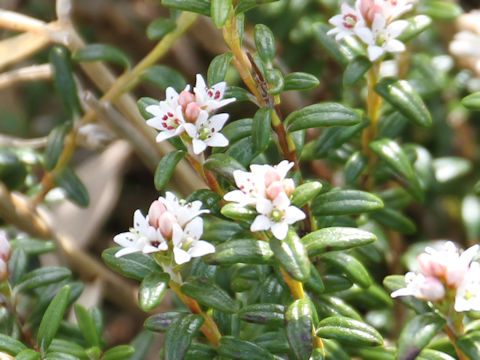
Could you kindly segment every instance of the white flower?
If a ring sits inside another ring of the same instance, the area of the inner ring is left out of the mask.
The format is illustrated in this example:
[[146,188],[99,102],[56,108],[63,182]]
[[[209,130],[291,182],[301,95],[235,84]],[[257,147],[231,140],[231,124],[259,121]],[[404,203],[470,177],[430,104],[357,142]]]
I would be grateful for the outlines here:
[[472,262],[461,283],[457,290],[455,301],[455,309],[457,312],[468,311],[480,311],[480,263],[476,262]]
[[274,236],[282,241],[287,236],[289,225],[301,220],[305,219],[306,216],[304,212],[298,208],[290,205],[290,201],[285,193],[280,193],[274,200],[266,199],[258,199],[256,207],[257,212],[259,213],[251,225],[250,230],[254,232],[264,230],[271,230]]
[[208,242],[200,239],[200,238],[203,233],[203,221],[201,217],[196,217],[189,222],[183,230],[177,223],[173,227],[173,237],[172,237],[174,260],[179,265],[183,264],[191,260],[192,257],[200,257],[207,254],[215,252],[215,247]]
[[194,91],[197,103],[199,104],[201,108],[209,113],[211,113],[224,106],[236,100],[235,98],[222,99],[224,95],[226,88],[226,82],[221,82],[214,85],[210,88],[208,88],[203,78],[200,74],[196,74],[196,86],[194,87]]
[[180,226],[183,227],[191,220],[201,214],[210,212],[207,210],[201,210],[202,202],[198,200],[188,203],[183,200],[178,200],[176,196],[171,192],[166,192],[165,198],[159,197],[158,201],[162,203],[165,206],[166,210],[172,214]]
[[159,251],[164,251],[168,249],[168,245],[158,229],[150,225],[148,219],[143,216],[140,210],[136,210],[134,214],[134,227],[130,229],[130,231],[119,234],[114,237],[114,242],[115,242],[124,248],[120,250],[114,255],[117,257],[136,252],[151,253]]
[[193,150],[194,154],[200,154],[205,150],[207,146],[214,147],[224,147],[228,145],[229,141],[224,135],[219,132],[221,130],[228,119],[228,114],[218,114],[210,117],[207,111],[201,110],[195,123],[196,124],[189,123],[185,124],[184,127],[187,133],[192,139]]
[[381,57],[386,52],[396,53],[404,51],[406,47],[400,40],[396,39],[406,28],[408,26],[408,22],[404,20],[397,20],[387,25],[386,18],[380,13],[376,13],[372,25],[372,29],[374,37],[374,42],[368,46],[367,50],[368,58],[372,61],[374,61]]
[[428,276],[426,277],[422,274],[417,274],[413,272],[408,272],[405,276],[406,287],[399,289],[395,291],[391,294],[392,297],[407,296],[413,296],[419,299],[427,301],[438,301],[442,299],[445,295],[445,288],[443,284],[439,280],[434,277]]
[[413,9],[414,6],[417,2],[417,0],[376,0],[376,3],[382,7],[382,12],[386,19],[390,22],[395,19],[399,17],[405,13]]
[[349,35],[357,35],[361,40],[367,44],[371,44],[373,41],[373,36],[372,32],[368,27],[359,11],[355,10],[345,3],[343,3],[341,7],[342,14],[336,15],[329,19],[329,23],[336,27],[327,32],[328,35],[336,34],[335,39],[338,41]]
[[[184,131],[184,126],[186,122],[183,116],[181,105],[172,106],[168,101],[162,101],[157,105],[149,105],[144,109],[155,117],[146,120],[148,125],[160,131],[155,140],[159,142],[180,134]],[[176,103],[176,100],[171,102]]]

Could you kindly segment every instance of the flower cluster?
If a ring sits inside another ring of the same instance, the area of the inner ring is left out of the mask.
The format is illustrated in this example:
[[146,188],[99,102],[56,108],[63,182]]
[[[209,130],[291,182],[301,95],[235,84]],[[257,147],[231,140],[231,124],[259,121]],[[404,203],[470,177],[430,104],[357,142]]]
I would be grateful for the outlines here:
[[458,249],[453,242],[447,241],[439,249],[428,247],[418,256],[417,261],[420,271],[418,272],[410,272],[405,275],[406,287],[395,291],[391,295],[394,297],[410,295],[422,300],[436,302],[442,301],[446,297],[455,298],[455,303],[454,307],[457,312],[475,310],[480,311],[480,263],[472,261],[478,253],[480,246],[476,244],[463,252]]
[[186,133],[188,137],[183,136],[182,138],[187,144],[189,151],[197,155],[203,152],[207,146],[214,147],[224,147],[228,145],[228,140],[220,131],[228,119],[228,114],[224,113],[212,115],[218,109],[234,101],[236,98],[223,99],[226,87],[226,82],[221,82],[208,88],[202,76],[198,74],[196,78],[196,85],[191,93],[189,84],[179,95],[172,87],[167,88],[166,93],[166,99],[159,102],[159,105],[148,105],[145,110],[154,116],[146,121],[148,125],[160,131],[156,138],[158,143],[174,136],[181,135]]
[[0,282],[6,280],[8,276],[8,268],[7,264],[9,259],[10,259],[11,253],[11,247],[6,235],[6,233],[2,231],[0,231]]
[[288,226],[296,222],[305,218],[304,212],[296,207],[291,205],[290,200],[290,196],[295,189],[295,185],[292,179],[286,178],[286,175],[294,164],[285,160],[275,166],[265,165],[250,165],[251,172],[237,170],[233,173],[236,184],[239,190],[235,190],[225,194],[224,199],[228,201],[236,202],[243,206],[254,206],[258,214],[251,225],[250,231],[271,230],[274,236],[281,240],[285,239],[288,231]]
[[341,7],[342,13],[331,18],[329,22],[336,27],[332,29],[327,34],[335,34],[336,41],[338,41],[349,35],[354,35],[367,45],[367,51],[368,57],[372,62],[378,59],[387,52],[395,53],[405,51],[405,46],[397,37],[408,27],[408,22],[404,20],[395,20],[399,17],[413,8],[416,0],[357,0],[354,9],[344,2]]
[[171,252],[177,265],[183,264],[190,261],[192,257],[199,257],[215,251],[214,245],[200,239],[203,233],[203,219],[198,216],[209,211],[201,210],[202,202],[196,201],[189,203],[177,199],[173,193],[167,192],[165,198],[160,197],[151,204],[148,214],[145,218],[139,209],[134,212],[134,227],[130,231],[119,234],[114,237],[114,241],[124,248],[115,253],[117,257],[136,252],[150,253],[161,252]]

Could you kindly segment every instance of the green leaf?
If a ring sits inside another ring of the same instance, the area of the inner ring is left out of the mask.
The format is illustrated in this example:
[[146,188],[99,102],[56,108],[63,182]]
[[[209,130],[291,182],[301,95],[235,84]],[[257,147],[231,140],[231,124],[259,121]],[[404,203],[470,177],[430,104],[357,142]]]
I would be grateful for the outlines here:
[[353,153],[347,161],[345,165],[344,175],[346,183],[353,183],[360,175],[366,167],[368,163],[368,159],[365,155],[358,151]]
[[108,350],[103,354],[102,359],[103,360],[119,360],[128,358],[130,356],[135,353],[135,349],[133,346],[127,345],[118,345]]
[[223,357],[236,359],[241,360],[274,360],[271,354],[266,350],[252,342],[251,342],[234,337],[230,336],[222,336],[219,347],[217,349],[218,353]]
[[226,72],[227,74],[228,67],[234,55],[230,52],[227,52],[216,56],[211,62],[208,69],[207,76],[207,80],[208,86],[212,86],[225,80]]
[[71,116],[79,116],[82,112],[77,92],[76,84],[72,72],[72,68],[70,60],[70,52],[64,46],[54,46],[50,51],[49,56],[49,60],[53,68],[55,88],[58,95],[64,104]]
[[334,316],[322,320],[316,327],[317,333],[321,338],[334,339],[342,343],[360,346],[378,346],[383,344],[383,339],[377,330],[363,322],[343,316]]
[[273,253],[268,242],[253,240],[241,239],[239,240],[229,240],[216,246],[215,252],[204,257],[204,260],[210,264],[215,265],[231,265],[239,263],[254,264],[266,264],[271,262],[273,255]]
[[137,105],[140,113],[145,120],[149,119],[153,117],[153,114],[150,113],[146,111],[146,108],[151,105],[159,105],[159,101],[155,99],[147,97],[142,97],[137,101]]
[[155,309],[159,305],[163,298],[165,294],[168,287],[169,276],[166,274],[151,273],[144,278],[141,283],[139,290],[139,307],[144,311],[150,311]]
[[155,172],[154,179],[155,188],[159,191],[165,188],[169,181],[178,163],[185,157],[186,153],[185,151],[177,150],[178,151],[173,151],[163,156],[158,165]]
[[260,108],[255,114],[253,118],[252,129],[252,137],[255,151],[262,152],[267,148],[271,140],[271,124],[272,108]]
[[310,263],[306,249],[294,229],[289,229],[287,236],[283,241],[272,237],[269,242],[272,250],[278,262],[287,273],[294,279],[301,282],[307,281],[310,275]]
[[317,216],[326,215],[344,215],[357,214],[365,212],[369,212],[377,210],[383,207],[383,203],[381,199],[370,193],[357,190],[340,190],[336,189],[320,195],[313,201],[312,206],[313,214]]
[[[78,360],[78,358],[69,354],[56,352],[49,352],[44,356],[42,360]],[[98,356],[92,358],[97,358],[101,355],[99,353]]]
[[372,63],[364,56],[359,56],[354,59],[350,62],[348,64],[344,72],[343,77],[343,83],[344,87],[348,87],[353,85],[361,79],[368,70],[372,67]]
[[8,354],[15,356],[16,355],[22,351],[27,349],[27,347],[21,342],[11,337],[4,334],[0,333],[0,351],[5,352]]
[[335,40],[333,36],[327,35],[327,31],[331,30],[331,26],[327,24],[321,23],[317,23],[313,25],[312,31],[315,38],[324,48],[329,54],[332,57],[340,64],[343,66],[347,65],[349,61],[349,56],[336,40]]
[[326,295],[320,295],[315,301],[315,305],[320,317],[325,318],[323,317],[340,316],[344,316],[352,318],[361,321],[362,319],[361,315],[350,305],[342,299],[334,296]]
[[418,179],[407,156],[397,143],[393,140],[384,138],[374,141],[369,144],[370,149],[389,165],[399,176],[405,180],[407,189],[414,198],[418,201],[423,202],[424,198],[424,194]]
[[100,338],[101,334],[98,334],[96,326],[93,318],[87,310],[81,305],[77,303],[74,307],[76,319],[81,332],[86,342],[89,347],[94,347],[92,346],[100,347],[101,342]]
[[198,200],[202,202],[202,208],[210,210],[210,214],[221,217],[220,209],[221,210],[219,203],[222,199],[222,197],[216,193],[210,190],[204,189],[193,191],[185,200],[190,203]]
[[398,342],[397,360],[406,360],[415,358],[421,351],[445,325],[445,320],[439,316],[433,313],[427,313],[425,314],[417,315],[406,324],[401,333]]
[[284,80],[284,84],[283,91],[300,90],[308,90],[318,86],[320,82],[317,77],[309,73],[301,72],[292,72],[285,76]]
[[79,206],[84,208],[89,206],[89,195],[87,190],[81,181],[72,169],[68,167],[62,168],[62,170],[55,174],[54,181],[56,185],[64,189],[66,193],[67,198],[74,202]]
[[147,255],[138,253],[125,255],[117,258],[115,255],[122,247],[113,247],[103,251],[102,256],[103,261],[113,270],[126,277],[142,281],[149,274],[162,271],[158,265],[152,257]]
[[228,138],[231,144],[239,140],[252,134],[253,119],[251,118],[242,119],[236,120],[228,124],[223,128],[222,133]]
[[113,63],[121,66],[126,69],[129,69],[131,66],[130,61],[128,57],[124,52],[117,48],[111,45],[105,44],[89,44],[78,50],[73,53],[72,58],[74,61],[81,62],[104,61]]
[[343,227],[332,227],[328,228],[325,228],[309,233],[301,239],[310,257],[316,256],[325,252],[330,251],[345,250],[356,247],[368,245],[377,239],[375,235],[367,231],[355,228]]
[[308,360],[313,349],[313,338],[312,333],[314,312],[312,303],[307,299],[297,299],[289,307],[285,315],[286,321],[286,331],[288,342],[296,360]]
[[[412,296],[406,296],[404,297],[399,297],[400,301],[406,306],[412,309],[418,313],[423,313],[431,310],[427,304],[423,301],[417,299]],[[393,292],[399,289],[407,287],[403,275],[391,275],[384,278],[383,284],[384,286],[389,292]]]
[[275,45],[275,41],[274,36],[271,30],[266,25],[260,24],[256,24],[254,28],[254,37],[255,45],[260,56],[262,60],[263,60],[267,63],[271,62],[275,57],[275,51],[276,53]]
[[446,1],[430,1],[423,4],[421,12],[431,17],[436,20],[449,21],[454,20],[463,13],[463,11],[460,5]]
[[225,100],[227,98],[235,98],[237,103],[238,102],[245,101],[250,101],[255,104],[256,104],[256,98],[249,92],[245,89],[240,87],[232,86],[228,86],[225,91],[224,96]]
[[379,223],[387,227],[397,231],[404,234],[411,234],[415,233],[417,229],[415,223],[399,211],[391,208],[385,208],[377,211],[373,212],[370,216]]
[[56,127],[49,133],[47,141],[47,145],[45,150],[44,165],[46,170],[49,171],[53,170],[59,158],[64,146],[64,140],[67,134],[71,131],[72,127],[71,122],[67,122]]
[[65,313],[67,307],[70,294],[70,286],[65,285],[54,297],[46,310],[39,327],[37,337],[37,344],[43,354],[49,347],[56,334]]
[[323,186],[320,182],[314,181],[310,181],[312,182],[307,182],[297,187],[292,194],[291,203],[293,205],[300,208],[307,204],[310,201],[316,197],[321,191]]
[[416,359],[419,360],[455,360],[455,358],[443,352],[437,350],[429,349],[424,349],[419,355]]
[[27,349],[20,352],[15,356],[15,360],[37,360],[41,359],[41,354],[38,352],[34,350],[31,349]]
[[239,170],[246,171],[243,165],[232,157],[226,154],[217,153],[219,154],[213,154],[208,157],[203,166],[208,170],[212,171],[224,177],[233,183],[235,183],[233,173],[235,170]]
[[153,334],[150,332],[146,330],[142,331],[135,337],[131,343],[135,350],[135,353],[128,358],[128,360],[142,360],[146,359],[151,345],[152,345],[154,338]]
[[279,327],[283,326],[285,321],[285,315],[284,317],[285,310],[284,306],[279,304],[267,304],[264,303],[260,304],[255,304],[249,305],[243,308],[239,311],[238,315],[240,319],[247,322],[268,325]]
[[362,263],[354,257],[346,253],[342,252],[331,252],[322,255],[322,259],[326,262],[341,270],[351,281],[357,284],[361,287],[365,289],[369,287],[373,282],[373,281],[369,273]]
[[228,295],[228,293],[211,280],[205,277],[199,277],[199,278],[186,282],[181,287],[181,292],[206,306],[230,314],[236,313],[239,309],[239,305]]
[[222,28],[228,18],[230,11],[232,7],[232,0],[211,0],[211,17],[213,22],[217,28]]
[[203,317],[201,315],[189,314],[174,321],[167,331],[165,337],[164,347],[165,351],[165,360],[176,360],[183,359],[193,338],[201,327],[204,321]]
[[211,15],[211,5],[209,0],[162,0],[162,5],[173,9],[193,12],[198,13],[202,15],[209,16]]
[[214,359],[217,353],[215,349],[215,348],[212,347],[205,344],[199,343],[194,343],[190,345],[190,346],[184,359],[185,360],[209,360]]
[[289,132],[293,132],[298,130],[318,127],[335,126],[345,126],[354,125],[360,122],[361,118],[358,112],[344,105],[337,103],[327,103],[314,104],[292,112],[288,116],[285,121],[287,127]]
[[47,285],[58,282],[66,278],[71,276],[71,272],[69,269],[62,267],[50,266],[36,269],[24,275],[20,280],[14,289],[16,293],[28,291],[33,289]]
[[182,317],[189,314],[186,312],[170,311],[172,312],[168,312],[156,314],[147,318],[144,324],[144,327],[149,330],[155,332],[165,332],[173,322]]
[[169,87],[173,87],[177,91],[181,91],[186,87],[186,82],[183,77],[181,73],[169,67],[161,65],[155,65],[148,68],[141,73],[140,78],[145,81],[150,83],[160,88],[165,90]]
[[54,352],[63,353],[71,355],[81,359],[88,358],[84,348],[75,342],[62,339],[54,338],[51,343],[48,349],[49,353]]
[[147,37],[151,40],[155,40],[158,41],[162,39],[166,35],[171,32],[176,28],[176,24],[174,20],[163,18],[158,18],[151,22],[148,26],[146,32]]
[[56,248],[55,242],[51,241],[35,239],[33,238],[23,237],[21,238],[17,238],[10,241],[12,248],[17,249],[15,248],[22,249],[27,255],[34,256],[54,251]]
[[231,219],[237,220],[241,220],[249,222],[249,221],[253,221],[258,214],[253,208],[249,207],[240,206],[240,204],[231,202],[233,203],[228,203],[221,208],[221,214]]
[[462,99],[462,104],[467,108],[471,110],[480,110],[480,91],[471,94],[467,96]]
[[432,118],[427,108],[418,94],[406,80],[400,80],[393,78],[384,78],[375,85],[375,91],[379,94],[397,110],[414,123],[423,127],[430,127],[432,124]]
[[455,180],[467,174],[471,171],[472,167],[471,162],[467,159],[459,157],[441,157],[443,158],[438,158],[433,161],[433,166],[436,180],[440,183],[444,183]]
[[0,147],[0,181],[4,183],[9,190],[13,190],[21,188],[24,184],[27,175],[27,171],[24,162],[23,164],[15,151],[10,148],[6,147]]
[[405,19],[408,23],[407,27],[398,37],[399,40],[403,42],[407,42],[414,38],[418,35],[424,31],[429,28],[432,23],[432,19],[428,16],[421,14],[423,15],[418,15]]
[[480,331],[473,331],[457,338],[455,345],[470,359],[478,359],[480,356]]
[[254,158],[259,155],[259,151],[255,151],[252,136],[248,136],[244,138],[231,145],[224,154],[230,156],[239,162],[243,167],[249,165]]
[[284,87],[284,80],[283,75],[281,71],[277,69],[266,69],[265,73],[265,77],[267,81],[268,84],[270,85],[269,94],[273,95],[277,95],[281,93],[283,91]]

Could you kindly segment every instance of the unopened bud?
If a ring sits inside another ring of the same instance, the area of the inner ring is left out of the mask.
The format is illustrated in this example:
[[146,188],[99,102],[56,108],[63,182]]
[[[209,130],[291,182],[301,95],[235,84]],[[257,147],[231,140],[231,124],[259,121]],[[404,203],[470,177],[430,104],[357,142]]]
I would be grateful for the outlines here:
[[186,107],[185,112],[185,117],[187,121],[191,122],[195,122],[197,119],[202,109],[201,108],[198,103],[194,102],[190,102]]
[[159,223],[159,227],[158,227],[162,235],[166,238],[170,238],[172,237],[173,229],[173,224],[178,222],[177,221],[174,215],[167,211],[160,216]]
[[6,235],[5,231],[0,231],[0,259],[6,262],[10,259],[11,251],[11,247]]
[[368,24],[372,24],[375,17],[376,13],[382,13],[382,9],[381,6],[377,5],[374,0],[361,0],[359,9],[363,17],[367,22]]
[[160,201],[156,200],[151,204],[151,205],[149,209],[148,216],[148,220],[151,226],[158,228],[159,226],[159,221],[162,214],[166,211],[166,207]]
[[282,182],[280,181],[275,181],[268,186],[266,190],[266,194],[269,199],[273,200],[284,191],[284,187]]
[[438,259],[434,259],[433,255],[426,253],[420,253],[417,258],[417,262],[423,275],[427,276],[431,276],[441,278],[445,275],[445,268],[444,264],[440,263]]
[[187,105],[195,101],[195,95],[188,91],[184,90],[180,93],[180,94],[178,98],[178,103],[182,108],[185,112]]
[[264,179],[265,187],[269,187],[273,182],[282,180],[281,179],[280,176],[277,171],[276,171],[272,169],[268,169],[265,173],[264,175]]
[[426,277],[422,285],[420,290],[425,300],[432,301],[438,301],[444,298],[445,294],[445,289],[443,285],[440,281],[435,278],[431,277]]
[[288,178],[283,180],[283,184],[284,190],[287,195],[291,195],[294,192],[295,188],[295,184],[293,180]]

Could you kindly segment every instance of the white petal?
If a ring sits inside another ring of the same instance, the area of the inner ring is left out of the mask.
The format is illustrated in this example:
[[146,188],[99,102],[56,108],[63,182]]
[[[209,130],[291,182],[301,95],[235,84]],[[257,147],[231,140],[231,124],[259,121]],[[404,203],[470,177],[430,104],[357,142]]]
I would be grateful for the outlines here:
[[286,238],[288,231],[288,224],[285,222],[281,222],[277,223],[273,223],[271,227],[271,230],[273,234],[276,238],[280,240],[284,240]]
[[264,215],[258,215],[255,219],[253,223],[251,225],[250,230],[253,232],[264,230],[268,230],[270,227],[270,221],[268,217]]
[[187,133],[191,138],[195,138],[197,135],[197,128],[194,124],[190,123],[186,123],[185,125],[184,123],[184,128]]
[[149,119],[146,121],[147,125],[154,128],[158,130],[164,130],[163,123],[165,122],[159,117],[156,117]]
[[141,251],[141,249],[139,249],[132,247],[128,247],[121,249],[115,253],[115,257],[119,257],[133,253]]
[[400,41],[396,39],[391,39],[386,42],[385,47],[386,51],[396,53],[405,51],[406,47],[405,44]]
[[177,247],[181,247],[183,239],[184,234],[183,230],[179,224],[173,224],[172,227],[172,242],[175,248]]
[[215,132],[217,132],[221,130],[228,119],[229,115],[225,113],[220,113],[222,114],[217,114],[210,117],[208,121],[209,127],[211,129]]
[[384,16],[380,13],[379,12],[375,13],[374,19],[372,25],[372,30],[375,32],[377,32],[385,29],[386,27],[386,20]]
[[460,256],[460,261],[462,265],[468,265],[478,253],[480,248],[480,247],[477,243],[476,245],[472,246],[463,252]]
[[218,102],[217,107],[219,108],[227,105],[228,104],[236,101],[236,98],[226,98],[228,99],[223,99],[219,101]]
[[203,90],[207,88],[207,86],[203,78],[200,74],[197,74],[196,77],[196,84],[195,88],[202,89],[204,89]]
[[224,200],[232,202],[242,202],[243,199],[247,197],[241,190],[234,190],[229,192],[224,195]]
[[162,131],[157,135],[156,140],[157,142],[161,142],[172,137],[176,136],[176,135],[174,131]]
[[257,201],[256,205],[256,209],[259,214],[268,215],[273,211],[274,207],[274,206],[271,200],[264,198],[258,198]]
[[369,28],[365,27],[359,27],[354,29],[354,32],[365,44],[370,45],[374,43],[374,39],[372,31]]
[[383,55],[385,51],[382,47],[374,45],[371,45],[367,47],[368,57],[370,61],[374,61],[376,60]]
[[[342,27],[343,27],[343,15],[341,14],[339,14],[332,17],[328,20],[329,23],[337,28]],[[329,32],[333,30],[335,29],[333,29],[329,31]],[[329,34],[327,31],[327,35],[329,35]]]
[[277,172],[281,179],[284,179],[287,174],[289,171],[294,165],[294,163],[287,160],[284,160],[275,166]]
[[146,107],[145,110],[146,111],[155,116],[159,116],[160,117],[164,115],[164,113],[161,109],[159,105],[150,105]]
[[196,239],[198,239],[202,236],[203,232],[203,219],[200,217],[194,217],[185,227],[184,232],[185,236],[190,236]]
[[224,98],[223,97],[227,84],[224,80],[223,82],[220,82],[212,86],[211,88],[214,92],[219,91],[220,93],[220,98]]
[[179,265],[183,264],[189,261],[190,261],[191,257],[187,252],[182,249],[175,247],[173,250],[175,263],[176,262]]
[[223,134],[219,133],[214,133],[212,136],[205,141],[206,144],[211,147],[224,147],[228,146],[229,142],[229,141]]
[[410,289],[406,287],[407,288],[402,288],[395,291],[391,293],[391,297],[396,298],[394,297],[407,296],[414,296],[412,289]]
[[408,27],[409,23],[405,20],[397,20],[388,25],[387,30],[391,37],[395,38],[397,37]]
[[113,241],[123,247],[130,247],[134,244],[137,239],[136,235],[130,232],[126,232],[118,234],[114,237]]
[[206,149],[207,145],[204,141],[197,139],[193,139],[192,143],[193,145],[193,153],[197,155],[201,153]]
[[174,102],[178,99],[179,95],[176,90],[172,87],[168,87],[166,90],[166,99],[169,103],[173,103]]
[[294,206],[290,206],[286,209],[285,214],[285,220],[288,224],[292,224],[298,221],[305,219],[306,217],[305,213],[300,209]]
[[192,257],[199,257],[210,253],[214,253],[215,251],[215,247],[210,243],[206,241],[200,240],[195,243],[195,244],[188,252],[191,256]]

